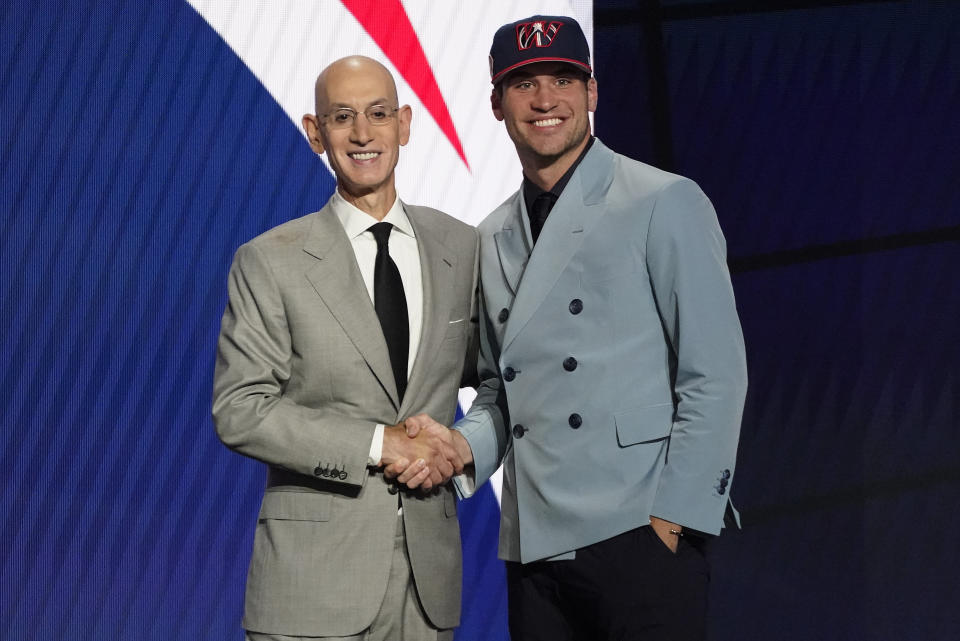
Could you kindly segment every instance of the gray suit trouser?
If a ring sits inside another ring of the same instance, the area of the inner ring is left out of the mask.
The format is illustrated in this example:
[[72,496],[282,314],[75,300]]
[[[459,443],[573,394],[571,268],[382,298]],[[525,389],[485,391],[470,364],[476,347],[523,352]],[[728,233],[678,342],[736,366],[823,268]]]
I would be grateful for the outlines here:
[[247,631],[246,641],[299,641],[305,639],[323,639],[327,641],[453,641],[453,629],[438,630],[429,623],[420,605],[413,580],[409,558],[407,552],[402,517],[398,517],[390,573],[383,603],[370,628],[357,635],[342,637],[297,637]]

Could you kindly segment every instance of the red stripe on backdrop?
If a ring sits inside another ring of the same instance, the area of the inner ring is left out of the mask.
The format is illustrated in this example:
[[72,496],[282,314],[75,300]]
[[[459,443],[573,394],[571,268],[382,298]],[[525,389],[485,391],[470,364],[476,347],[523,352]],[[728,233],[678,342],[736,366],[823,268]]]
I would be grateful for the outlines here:
[[398,70],[419,98],[461,158],[469,170],[469,165],[445,102],[415,31],[402,5],[400,0],[383,0],[379,2],[370,2],[366,0],[342,0],[344,6],[350,11]]

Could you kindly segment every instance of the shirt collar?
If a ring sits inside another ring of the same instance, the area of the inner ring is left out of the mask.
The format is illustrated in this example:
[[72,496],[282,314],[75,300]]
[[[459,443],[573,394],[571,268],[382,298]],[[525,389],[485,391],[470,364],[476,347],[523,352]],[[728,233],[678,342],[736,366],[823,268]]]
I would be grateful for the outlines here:
[[585,156],[592,146],[595,137],[591,136],[588,143],[574,162],[557,182],[549,190],[542,190],[525,176],[523,180],[523,196],[527,207],[528,213],[531,209],[533,201],[543,194],[550,193],[555,201],[559,198],[574,173]]
[[[351,241],[378,222],[374,217],[358,208],[344,199],[337,189],[329,202],[334,213],[340,221],[348,237]],[[415,239],[413,228],[403,208],[401,201],[397,198],[382,221],[393,224],[398,231]]]

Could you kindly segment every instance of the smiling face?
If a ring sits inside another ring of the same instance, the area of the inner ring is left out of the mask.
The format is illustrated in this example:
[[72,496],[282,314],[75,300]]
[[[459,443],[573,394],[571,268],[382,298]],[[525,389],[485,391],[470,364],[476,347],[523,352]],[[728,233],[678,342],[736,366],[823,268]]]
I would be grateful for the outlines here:
[[589,113],[595,111],[597,103],[597,86],[594,78],[586,79],[584,73],[567,64],[552,62],[544,62],[527,65],[508,75],[491,97],[494,116],[504,122],[526,171],[536,171],[553,165],[568,166],[572,164],[588,141],[590,134]]
[[[369,58],[354,56],[335,61],[321,73],[316,84],[316,103],[317,115],[306,115],[302,120],[312,147],[316,153],[326,153],[330,164],[337,178],[339,190],[346,199],[356,204],[362,199],[369,203],[385,202],[388,209],[395,199],[394,172],[399,156],[399,147],[409,141],[411,114],[410,107],[405,105],[392,113],[398,102],[395,84],[388,70],[379,63]],[[341,128],[332,127],[332,112],[343,107],[357,112],[351,127]],[[391,113],[385,124],[372,125],[362,112],[374,105],[385,106]]]

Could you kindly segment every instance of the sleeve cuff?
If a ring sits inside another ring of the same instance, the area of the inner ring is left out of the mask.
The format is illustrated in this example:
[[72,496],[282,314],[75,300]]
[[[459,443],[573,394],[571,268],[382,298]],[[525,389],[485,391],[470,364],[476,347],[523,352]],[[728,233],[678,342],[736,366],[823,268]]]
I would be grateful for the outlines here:
[[464,470],[464,473],[453,477],[454,486],[459,498],[464,499],[468,498],[474,494],[476,490],[476,481],[473,469]]
[[384,430],[384,424],[377,424],[373,436],[370,447],[368,458],[368,466],[374,467],[378,467],[382,457]]

